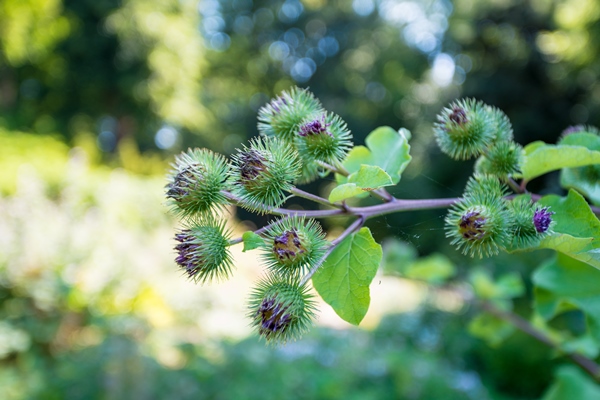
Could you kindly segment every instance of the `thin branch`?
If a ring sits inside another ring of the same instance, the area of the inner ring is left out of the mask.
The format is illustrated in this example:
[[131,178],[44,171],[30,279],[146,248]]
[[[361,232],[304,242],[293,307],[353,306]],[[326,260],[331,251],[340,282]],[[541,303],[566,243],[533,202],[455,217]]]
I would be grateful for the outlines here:
[[[529,321],[514,313],[502,310],[487,300],[479,303],[482,309],[499,318],[511,324],[524,333],[552,348],[557,349],[558,345],[548,336],[543,332],[533,326]],[[565,355],[592,377],[595,381],[600,382],[600,365],[588,358],[578,353],[571,353]]]
[[359,218],[353,222],[342,234],[332,241],[330,246],[326,252],[302,279],[300,283],[300,286],[304,285],[316,272],[321,266],[327,258],[340,243],[347,237],[359,229],[364,224],[365,220],[364,218]]
[[519,194],[524,193],[524,188],[521,188],[520,186],[513,178],[509,177],[507,181],[507,182],[509,186],[514,192]]
[[446,208],[459,201],[459,198],[443,198],[439,199],[407,200],[397,199],[393,202],[365,207],[348,207],[348,212],[355,215],[361,215],[366,219],[383,215],[399,212],[413,211],[420,210],[431,209]]
[[290,191],[293,195],[310,200],[319,204],[326,205],[324,206],[343,208],[341,205],[332,203],[330,202],[326,199],[321,197],[302,190],[295,187],[293,187]]
[[[266,225],[261,228],[254,231],[255,234],[260,235],[266,231],[272,226],[275,224],[291,218],[291,216],[285,216],[281,218]],[[243,237],[239,237],[231,240],[228,243],[229,246],[234,245],[243,242]]]
[[316,161],[317,164],[325,169],[329,170],[329,171],[346,177],[351,174],[340,164],[337,166],[332,165],[323,161],[317,160]]

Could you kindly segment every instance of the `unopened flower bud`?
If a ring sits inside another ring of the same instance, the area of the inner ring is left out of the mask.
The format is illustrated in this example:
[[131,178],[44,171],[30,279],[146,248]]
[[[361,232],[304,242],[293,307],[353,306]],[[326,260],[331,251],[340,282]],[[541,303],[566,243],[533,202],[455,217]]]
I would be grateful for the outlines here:
[[542,238],[550,233],[551,217],[553,213],[548,211],[548,208],[541,208],[531,201],[531,196],[527,195],[521,195],[516,197],[508,203],[508,209],[513,217],[512,240],[511,248],[516,249],[522,249],[537,246]]
[[319,177],[320,168],[317,161],[321,161],[330,164],[336,165],[344,159],[352,144],[351,140],[352,136],[345,123],[340,117],[332,113],[322,113],[313,115],[304,120],[298,129],[295,144],[298,150],[302,163],[302,173],[299,179],[299,183],[307,183]]
[[300,286],[297,280],[275,276],[271,276],[262,280],[253,291],[250,297],[248,314],[252,321],[253,326],[257,328],[259,335],[264,338],[267,342],[280,344],[297,338],[308,330],[312,323],[315,313],[315,304],[312,296],[309,292],[307,285]]
[[299,127],[306,118],[314,114],[322,113],[323,109],[319,101],[315,98],[313,94],[306,89],[302,89],[295,87],[289,91],[283,92],[269,103],[261,108],[258,113],[258,129],[261,134],[265,136],[275,136],[289,143],[293,143],[295,135]]
[[480,173],[490,174],[505,179],[520,172],[520,167],[523,157],[523,151],[522,147],[514,142],[501,141],[494,144],[486,151],[486,154],[481,156],[477,161],[475,169]]
[[305,219],[301,217],[293,217],[291,218],[283,219],[272,225],[265,233],[265,239],[262,257],[268,268],[275,273],[286,275],[291,275],[298,276],[304,272],[321,259],[326,250],[328,242],[324,238],[324,233],[318,223],[311,219]]
[[242,148],[234,157],[234,167],[231,173],[231,189],[234,194],[241,198],[241,206],[253,211],[264,212],[270,207],[277,207],[285,201],[287,194],[293,186],[293,182],[297,179],[300,173],[301,167],[298,155],[294,148],[281,140],[271,137],[260,137],[252,140],[249,147]]
[[184,270],[188,277],[194,281],[203,283],[215,279],[219,280],[227,278],[230,274],[232,269],[232,260],[231,255],[228,249],[229,243],[228,234],[225,230],[224,223],[220,223],[208,218],[190,225],[175,234],[176,245],[175,249],[177,253],[176,262],[180,268]]
[[503,199],[490,197],[486,198],[466,197],[451,207],[446,218],[446,236],[452,238],[451,244],[456,245],[463,253],[473,257],[476,253],[480,257],[494,255],[508,244],[510,228],[512,224],[511,216],[507,212]]
[[206,149],[191,149],[177,156],[166,187],[166,196],[172,208],[173,212],[185,217],[208,213],[227,204],[227,200],[221,191],[227,189],[226,179],[229,172],[229,165],[223,157]]
[[445,108],[438,117],[438,121],[435,125],[435,138],[441,150],[448,155],[456,159],[467,159],[479,155],[491,144],[494,139],[494,135],[495,125],[484,104],[470,99],[458,101],[452,104],[449,108]]

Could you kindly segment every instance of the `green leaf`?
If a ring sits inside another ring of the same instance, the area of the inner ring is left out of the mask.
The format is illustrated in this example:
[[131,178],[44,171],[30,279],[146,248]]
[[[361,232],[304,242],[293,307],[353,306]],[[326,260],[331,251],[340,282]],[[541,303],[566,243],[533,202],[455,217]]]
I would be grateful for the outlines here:
[[381,187],[393,185],[391,178],[384,170],[377,166],[365,165],[361,165],[358,171],[352,174],[348,178],[348,183],[354,183],[364,190],[371,191]]
[[338,186],[333,189],[330,193],[328,200],[332,203],[344,200],[365,193],[365,191],[360,187],[353,183],[346,183]]
[[591,181],[585,174],[585,171],[580,168],[573,169],[569,168],[566,168],[561,171],[560,180],[561,186],[568,189],[572,188],[577,190],[590,200],[595,205],[600,205],[600,180],[595,180]]
[[434,284],[442,283],[455,274],[456,270],[454,264],[445,256],[439,253],[435,253],[427,257],[421,258],[413,263],[409,264],[404,268],[403,275],[410,279],[422,280]]
[[255,249],[263,245],[264,242],[263,238],[252,231],[247,231],[242,235],[242,239],[244,244],[244,247],[242,251],[244,252]]
[[600,352],[600,344],[590,334],[586,334],[579,337],[565,340],[560,346],[561,351],[570,354],[574,353],[578,353],[583,355],[591,359],[595,359]]
[[[590,166],[575,168],[565,168],[561,170],[560,182],[562,187],[576,189],[596,205],[600,205],[600,179],[597,178],[600,176],[600,165],[592,165]],[[581,132],[568,135],[562,139],[560,144],[582,146],[595,151],[600,151],[600,136],[586,132]]]
[[594,164],[600,164],[600,151],[594,151],[582,146],[562,145],[548,145],[538,141],[526,146],[524,150],[524,161],[522,167],[522,176],[527,181],[551,171],[564,168],[577,167]]
[[[375,165],[371,151],[367,147],[363,146],[355,146],[348,154],[346,158],[343,163],[343,165],[349,173],[352,173],[358,171],[362,165]],[[338,183],[346,183],[348,178],[342,175],[336,174],[336,179]]]
[[312,279],[313,285],[324,301],[328,303],[340,317],[350,323],[357,325],[362,321],[368,309],[370,302],[370,295],[369,286],[376,273],[382,258],[382,250],[380,245],[375,242],[368,228],[363,227],[360,231],[345,238],[333,251],[327,258]]
[[574,190],[570,190],[566,199],[553,195],[543,197],[538,203],[544,206],[549,206],[551,211],[556,212],[553,216],[555,233],[541,240],[540,247],[556,250],[600,269],[600,222],[591,210],[584,198]]
[[587,321],[590,332],[596,340],[600,340],[600,271],[580,261],[559,253],[555,258],[547,262],[533,273],[533,282],[535,286],[535,308],[542,317],[548,320],[563,312],[574,308],[582,310],[587,316]]
[[515,331],[515,327],[509,323],[488,313],[482,313],[473,318],[469,323],[468,330],[470,334],[485,341],[490,347],[497,347],[511,335]]
[[332,202],[341,201],[346,199],[363,193],[372,191],[382,187],[391,185],[393,184],[389,175],[384,170],[377,166],[365,165],[361,165],[358,171],[351,174],[348,178],[347,183],[338,186],[332,190],[329,197],[329,201]]
[[[350,174],[359,170],[362,165],[369,165],[378,166],[386,172],[390,177],[393,184],[398,184],[402,173],[410,162],[411,158],[409,153],[410,147],[408,140],[410,137],[410,132],[405,129],[395,130],[390,127],[379,127],[370,133],[365,140],[368,147],[361,146],[357,146],[352,149],[342,164]],[[338,175],[337,179],[339,183],[344,183],[348,180]]]
[[560,368],[556,375],[555,381],[545,394],[542,400],[551,400],[600,399],[600,386],[578,368],[572,365],[568,365]]

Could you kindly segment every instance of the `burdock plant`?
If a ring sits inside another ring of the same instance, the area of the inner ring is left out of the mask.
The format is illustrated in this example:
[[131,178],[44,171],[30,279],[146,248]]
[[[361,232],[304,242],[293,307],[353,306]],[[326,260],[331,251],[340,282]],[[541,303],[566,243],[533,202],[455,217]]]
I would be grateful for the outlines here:
[[[259,335],[269,343],[279,344],[298,339],[312,325],[316,311],[314,290],[346,321],[359,325],[369,307],[370,285],[382,260],[382,250],[365,224],[372,218],[388,214],[447,207],[444,230],[452,245],[468,257],[492,257],[501,252],[530,251],[541,248],[557,250],[561,255],[539,267],[531,281],[539,301],[533,304],[538,319],[534,325],[510,311],[510,297],[520,293],[513,281],[486,282],[482,291],[480,279],[473,281],[473,291],[452,280],[447,268],[436,265],[437,256],[415,266],[400,266],[410,276],[440,284],[474,306],[482,306],[495,327],[507,323],[566,354],[579,347],[555,331],[549,340],[543,324],[563,309],[559,304],[588,304],[571,285],[599,270],[600,223],[594,215],[600,211],[584,199],[599,204],[598,180],[593,178],[600,161],[600,136],[590,126],[571,130],[555,146],[539,142],[523,147],[514,142],[511,122],[501,110],[473,99],[456,100],[441,111],[434,126],[434,136],[442,152],[457,160],[478,157],[473,176],[467,181],[463,195],[458,198],[424,199],[399,199],[386,190],[400,182],[401,175],[411,160],[409,140],[412,135],[406,129],[378,128],[365,137],[366,146],[352,146],[350,132],[342,118],[324,109],[321,104],[307,89],[293,88],[275,97],[259,110],[258,129],[261,135],[242,147],[228,160],[205,149],[192,149],[177,156],[165,190],[169,206],[184,222],[175,235],[175,262],[187,277],[199,283],[228,278],[234,270],[229,247],[243,242],[244,251],[259,249],[266,276],[256,284],[249,295],[248,316]],[[265,225],[233,239],[218,216],[236,207],[277,217]],[[543,195],[528,192],[528,181],[560,168],[562,185],[571,189],[567,196]],[[329,174],[335,174],[335,181],[329,178],[325,198],[297,187]],[[326,235],[317,220],[342,217],[345,228],[337,235]],[[600,375],[600,367],[580,353],[572,360],[596,377]],[[299,196],[319,207],[290,207],[287,200]],[[378,204],[357,205],[359,199],[369,196]],[[590,340],[591,336],[580,336],[574,340]],[[479,332],[497,331],[479,327]]]

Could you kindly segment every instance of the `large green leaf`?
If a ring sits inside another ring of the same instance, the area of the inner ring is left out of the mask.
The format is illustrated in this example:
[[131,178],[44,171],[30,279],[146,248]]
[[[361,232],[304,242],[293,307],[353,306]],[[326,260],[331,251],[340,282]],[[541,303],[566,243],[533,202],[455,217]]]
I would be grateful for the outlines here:
[[[585,167],[573,168],[566,168],[562,169],[560,179],[561,185],[566,188],[572,188],[577,190],[590,200],[596,205],[600,205],[600,165],[590,165]],[[560,144],[569,145],[575,145],[582,146],[595,151],[600,151],[600,136],[586,132],[579,132],[567,136],[561,140]]]
[[540,247],[556,250],[600,269],[600,222],[591,210],[584,198],[576,191],[570,190],[566,198],[553,195],[543,197],[538,203],[544,206],[549,206],[554,213],[553,217],[555,234],[548,236],[541,241]]
[[374,241],[369,229],[365,227],[358,232],[349,236],[341,242],[329,256],[312,279],[313,285],[324,301],[330,305],[341,318],[353,324],[358,325],[364,317],[370,304],[370,295],[369,286],[374,278],[382,258],[382,250],[380,245]]
[[532,143],[525,147],[524,152],[525,155],[522,167],[522,176],[527,181],[551,171],[566,168],[579,167],[594,164],[600,164],[600,151],[593,151],[583,146],[563,145],[549,145],[539,141]]
[[351,174],[348,178],[347,182],[336,187],[332,190],[329,196],[329,201],[334,202],[341,201],[360,194],[378,189],[382,187],[392,185],[393,183],[389,175],[381,168],[377,166],[367,165],[361,165],[358,171]]
[[568,365],[560,368],[557,373],[554,383],[544,395],[543,400],[577,400],[600,399],[600,386],[596,383],[588,376],[578,368],[572,365]]
[[[405,129],[396,130],[386,126],[377,128],[369,134],[365,140],[367,147],[361,146],[356,146],[352,149],[342,164],[350,174],[358,171],[362,165],[373,165],[382,168],[391,178],[393,184],[398,184],[402,173],[412,159],[409,153],[410,149],[408,142],[411,133]],[[337,175],[338,183],[346,183],[347,178]]]
[[560,253],[555,258],[542,265],[533,275],[533,280],[535,287],[535,306],[538,313],[544,318],[548,320],[566,310],[576,308],[586,313],[588,325],[590,332],[596,340],[600,340],[600,271],[584,263]]

